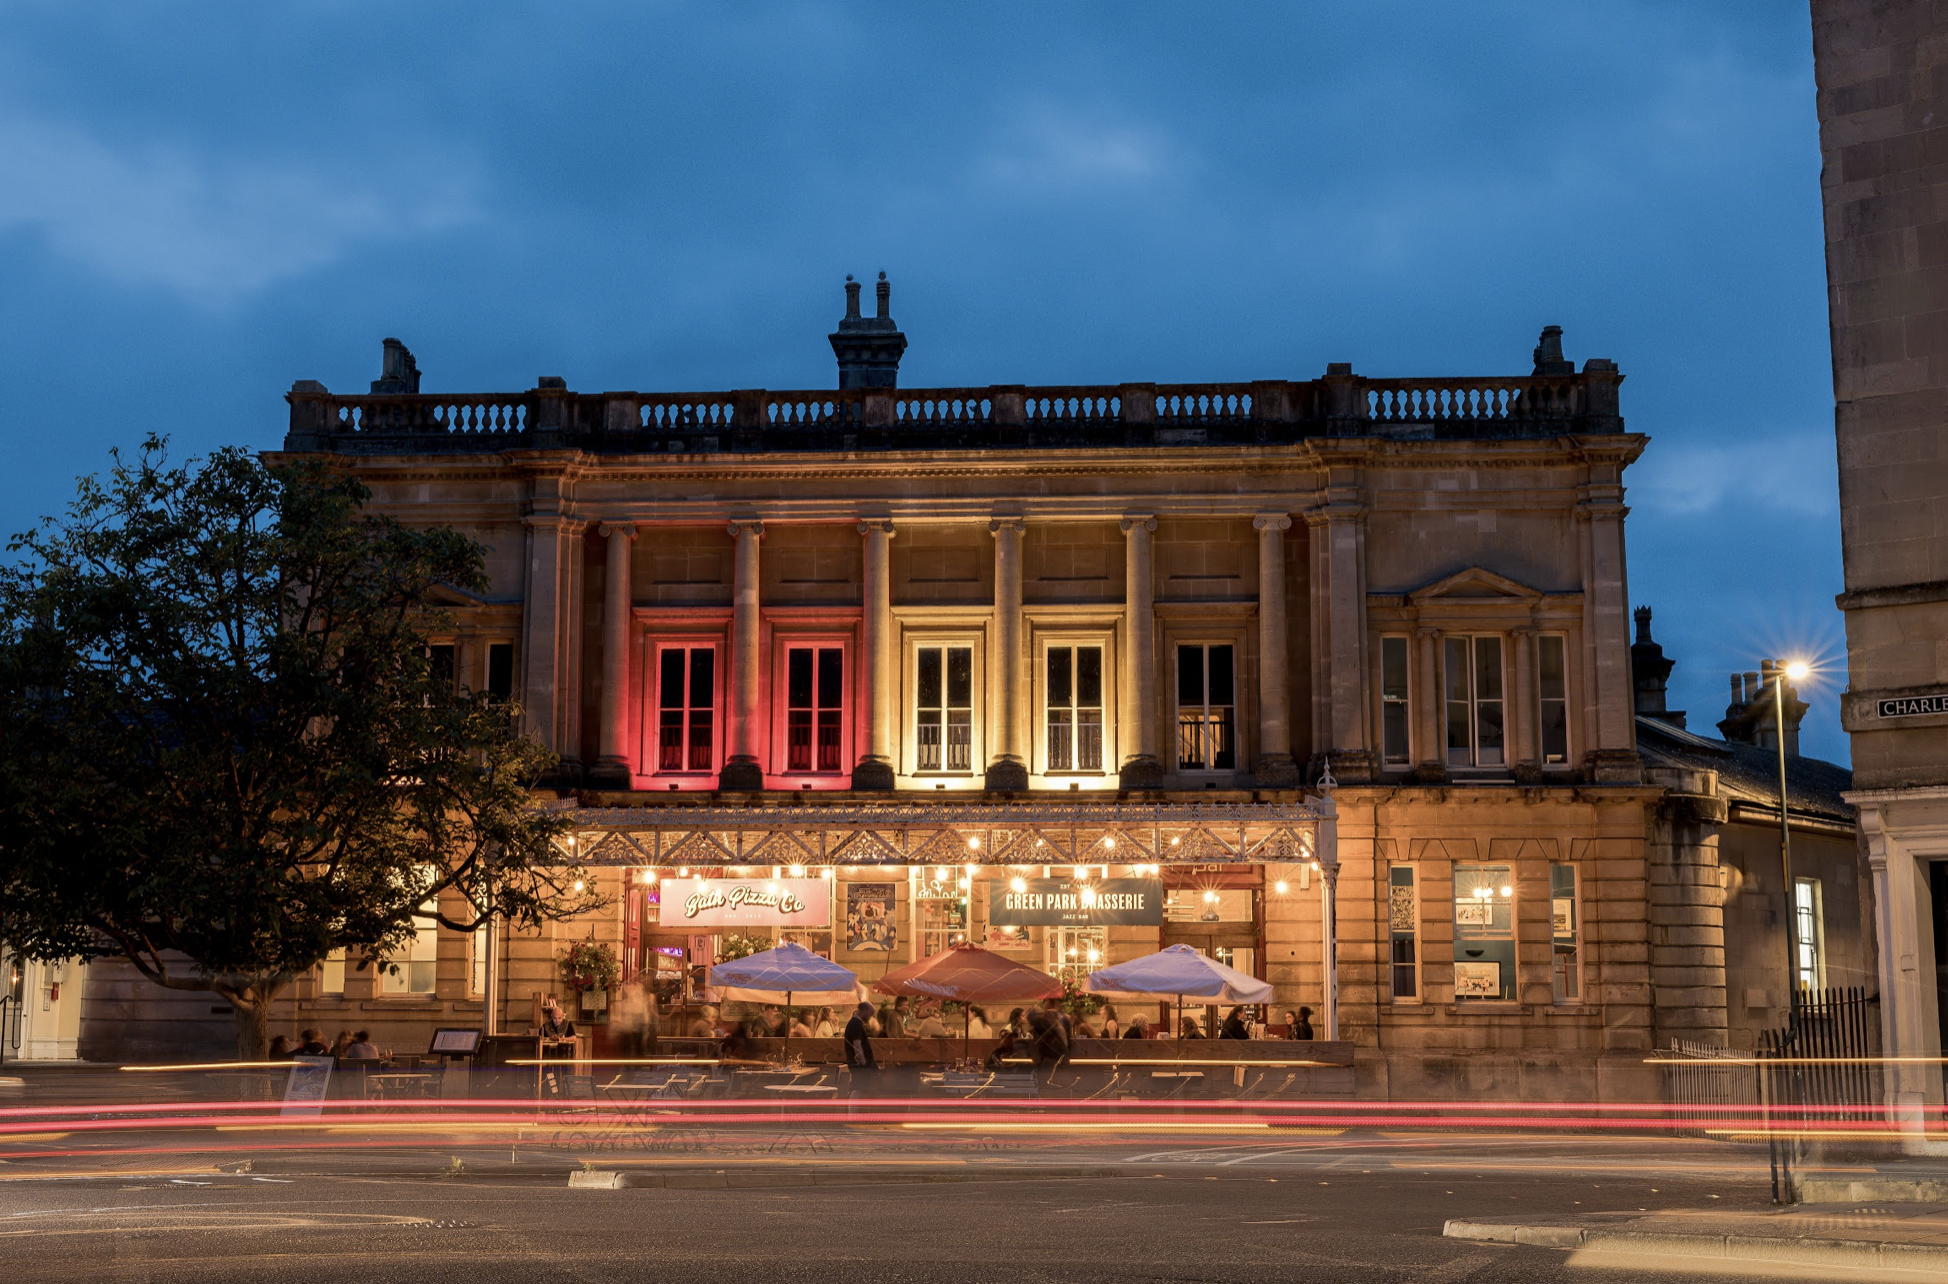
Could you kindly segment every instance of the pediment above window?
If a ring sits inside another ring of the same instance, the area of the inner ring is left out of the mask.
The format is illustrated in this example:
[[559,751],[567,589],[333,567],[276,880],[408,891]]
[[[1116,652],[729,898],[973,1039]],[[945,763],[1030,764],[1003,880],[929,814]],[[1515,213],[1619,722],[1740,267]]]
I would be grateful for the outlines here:
[[1477,566],[1458,571],[1408,594],[1406,600],[1415,605],[1452,601],[1476,603],[1484,601],[1537,602],[1544,596],[1543,591]]

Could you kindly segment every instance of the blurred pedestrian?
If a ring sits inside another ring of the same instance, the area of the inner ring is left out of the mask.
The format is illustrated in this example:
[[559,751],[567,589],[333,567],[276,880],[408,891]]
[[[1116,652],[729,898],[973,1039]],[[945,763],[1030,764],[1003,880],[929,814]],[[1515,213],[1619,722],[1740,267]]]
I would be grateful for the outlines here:
[[370,1041],[369,1031],[359,1030],[355,1034],[351,1043],[342,1055],[345,1059],[374,1060],[379,1058],[379,1051]]
[[984,1009],[977,1006],[970,1006],[965,1033],[966,1037],[984,1039],[994,1037],[992,1029],[988,1022]]
[[849,1072],[852,1096],[872,1096],[878,1089],[877,1068],[868,1027],[874,1013],[870,1001],[861,1000],[844,1029],[843,1038],[844,1059]]

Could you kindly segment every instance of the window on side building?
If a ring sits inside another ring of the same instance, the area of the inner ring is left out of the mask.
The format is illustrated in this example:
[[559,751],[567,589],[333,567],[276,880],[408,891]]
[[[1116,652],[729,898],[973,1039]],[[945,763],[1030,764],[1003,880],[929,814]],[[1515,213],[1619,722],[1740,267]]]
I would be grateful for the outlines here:
[[1539,741],[1542,766],[1560,768],[1568,766],[1569,754],[1566,641],[1562,635],[1543,635],[1537,638],[1537,654]]
[[514,682],[514,648],[511,642],[490,643],[487,649],[487,693],[498,702],[512,699]]
[[1178,761],[1180,771],[1228,771],[1236,769],[1235,724],[1235,649],[1230,644],[1180,644],[1177,649]]
[[791,773],[837,773],[843,769],[842,750],[844,723],[844,650],[839,647],[788,647],[786,659],[786,770]]
[[490,920],[477,926],[469,936],[469,995],[484,995],[488,987],[488,938],[494,923]]
[[1580,938],[1580,908],[1577,872],[1572,864],[1552,864],[1550,868],[1553,999],[1558,1004],[1578,1003],[1582,1000]]
[[1382,746],[1383,764],[1390,766],[1410,766],[1409,639],[1403,636],[1385,636],[1380,639],[1380,675]]
[[1418,917],[1418,899],[1414,868],[1410,866],[1391,866],[1388,873],[1391,986],[1391,996],[1396,1001],[1414,1001],[1419,999]]
[[716,705],[717,701],[716,650],[711,646],[665,646],[659,649],[656,696],[656,771],[660,773],[711,773],[717,769]]
[[1456,1003],[1515,1000],[1515,911],[1512,867],[1504,865],[1455,865],[1453,888],[1453,926],[1454,992]]
[[1049,645],[1046,654],[1045,706],[1047,770],[1052,773],[1102,772],[1103,768],[1103,647],[1088,645]]
[[[438,925],[429,919],[417,919],[414,936],[404,949],[387,956],[381,968],[381,992],[386,995],[422,996],[434,994],[436,989]],[[421,904],[421,912],[428,914],[433,913],[434,903],[431,899]]]
[[915,653],[915,721],[916,771],[931,773],[968,773],[972,768],[973,647],[966,645],[921,645]]
[[345,991],[347,952],[342,946],[328,953],[321,965],[319,992],[326,995],[342,995]]
[[1450,767],[1498,767],[1504,765],[1502,644],[1499,636],[1448,636],[1443,639],[1446,742],[1446,761]]
[[1824,987],[1823,910],[1821,882],[1815,878],[1795,878],[1793,902],[1796,955],[1795,980],[1802,990],[1818,990]]

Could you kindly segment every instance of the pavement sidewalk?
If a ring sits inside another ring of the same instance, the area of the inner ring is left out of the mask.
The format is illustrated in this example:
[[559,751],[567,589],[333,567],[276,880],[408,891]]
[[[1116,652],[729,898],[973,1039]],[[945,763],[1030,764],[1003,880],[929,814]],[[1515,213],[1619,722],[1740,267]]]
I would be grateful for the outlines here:
[[1803,1205],[1751,1211],[1691,1210],[1449,1220],[1443,1234],[1456,1239],[1526,1244],[1567,1250],[1619,1266],[1623,1258],[1708,1259],[1722,1269],[1788,1274],[1871,1271],[1874,1278],[1948,1280],[1948,1203],[1864,1202]]

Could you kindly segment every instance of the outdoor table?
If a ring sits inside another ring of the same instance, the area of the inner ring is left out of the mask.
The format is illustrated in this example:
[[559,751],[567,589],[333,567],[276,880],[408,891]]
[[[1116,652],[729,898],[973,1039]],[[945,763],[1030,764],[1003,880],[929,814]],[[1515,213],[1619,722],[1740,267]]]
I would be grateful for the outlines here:
[[368,1073],[366,1079],[369,1095],[380,1100],[392,1100],[427,1097],[437,1077],[432,1072],[412,1070]]

